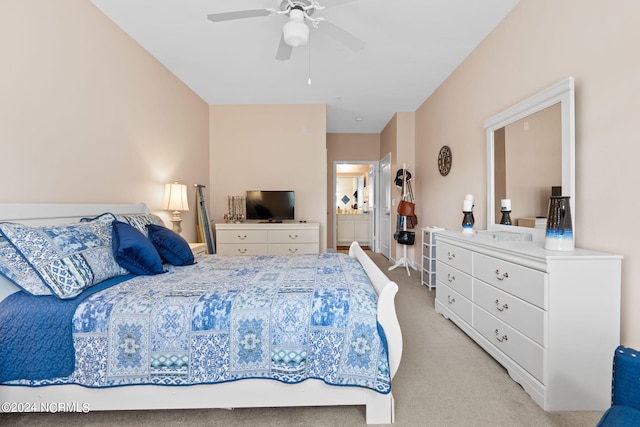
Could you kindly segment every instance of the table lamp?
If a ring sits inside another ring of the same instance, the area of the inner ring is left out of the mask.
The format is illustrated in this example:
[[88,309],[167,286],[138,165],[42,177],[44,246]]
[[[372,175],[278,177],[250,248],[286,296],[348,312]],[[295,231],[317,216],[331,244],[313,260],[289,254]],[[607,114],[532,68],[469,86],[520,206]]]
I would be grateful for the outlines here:
[[182,230],[181,225],[182,219],[179,212],[189,210],[187,198],[187,186],[183,184],[179,184],[177,181],[173,183],[165,184],[164,199],[162,209],[172,211],[172,216],[171,221],[173,225],[173,231],[180,235]]

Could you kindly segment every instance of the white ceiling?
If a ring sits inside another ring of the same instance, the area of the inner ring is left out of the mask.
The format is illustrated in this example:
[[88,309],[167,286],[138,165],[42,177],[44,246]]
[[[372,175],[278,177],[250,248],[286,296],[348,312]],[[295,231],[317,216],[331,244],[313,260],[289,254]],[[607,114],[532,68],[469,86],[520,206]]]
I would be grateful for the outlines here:
[[250,9],[278,8],[279,0],[91,0],[96,6],[209,104],[327,104],[327,133],[379,133],[396,112],[414,112],[428,97],[519,1],[511,0],[319,0],[326,10],[314,12],[313,18],[323,17],[366,42],[364,49],[355,52],[318,30],[311,28],[310,45],[294,49],[290,61],[277,61],[275,55],[286,17],[275,15],[214,23],[207,19],[207,14]]

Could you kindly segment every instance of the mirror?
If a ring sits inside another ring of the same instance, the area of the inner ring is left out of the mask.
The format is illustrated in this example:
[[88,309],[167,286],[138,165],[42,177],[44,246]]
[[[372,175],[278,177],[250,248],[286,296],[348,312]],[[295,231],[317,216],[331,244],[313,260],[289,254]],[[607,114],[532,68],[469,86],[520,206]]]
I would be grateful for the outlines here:
[[[573,225],[575,236],[575,122],[574,79],[569,77],[485,121],[487,136],[487,229],[530,233],[535,241],[544,241],[549,196],[554,195],[570,196],[570,208],[574,216]],[[509,199],[511,207],[511,225],[500,225],[502,215],[500,207],[502,199]]]
[[352,211],[362,211],[367,201],[366,182],[366,176],[362,175],[363,176],[340,176],[336,177],[336,205],[340,213],[346,213]]

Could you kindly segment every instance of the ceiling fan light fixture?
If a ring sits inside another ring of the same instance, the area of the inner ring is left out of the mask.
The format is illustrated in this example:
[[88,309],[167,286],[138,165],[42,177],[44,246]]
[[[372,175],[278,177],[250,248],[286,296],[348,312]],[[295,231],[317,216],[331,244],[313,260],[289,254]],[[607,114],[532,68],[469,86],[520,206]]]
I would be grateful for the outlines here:
[[297,47],[308,44],[310,29],[304,22],[304,11],[297,9],[292,9],[290,13],[290,21],[285,24],[283,28],[283,36],[286,44],[292,47]]

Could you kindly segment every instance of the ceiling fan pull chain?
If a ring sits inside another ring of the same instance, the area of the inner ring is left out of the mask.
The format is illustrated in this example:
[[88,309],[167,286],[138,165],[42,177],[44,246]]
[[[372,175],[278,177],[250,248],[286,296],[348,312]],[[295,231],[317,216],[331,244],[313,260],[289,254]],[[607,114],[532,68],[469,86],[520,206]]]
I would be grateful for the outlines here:
[[308,47],[308,85],[311,85],[311,40],[309,40]]

